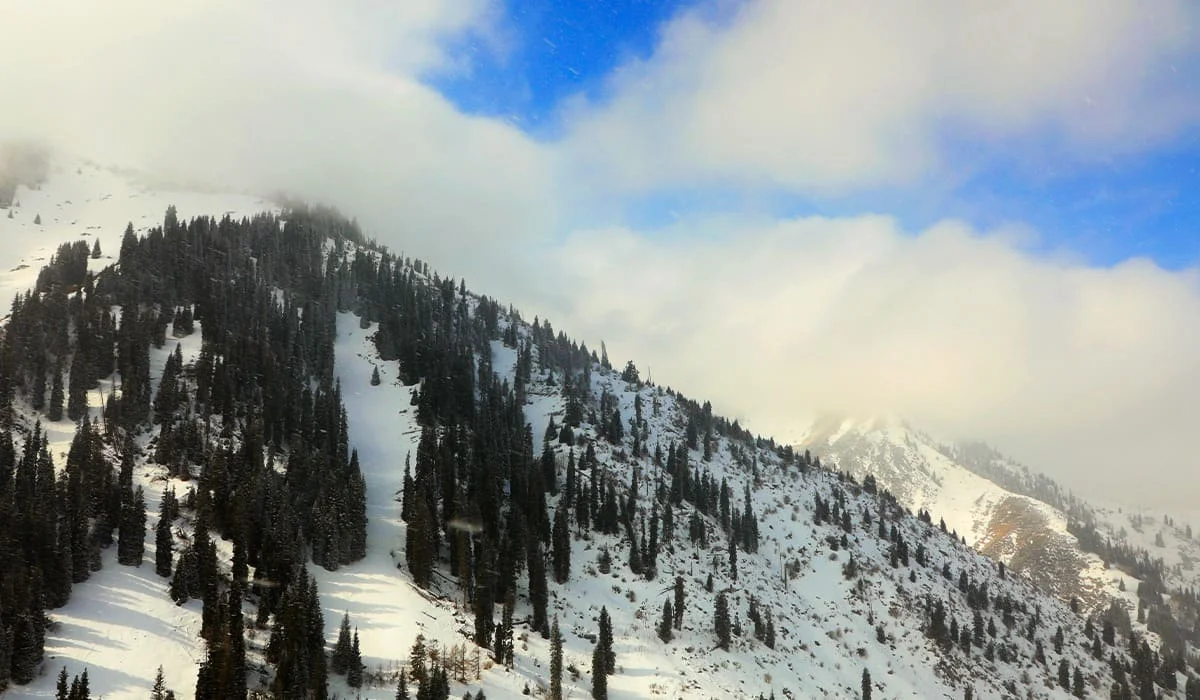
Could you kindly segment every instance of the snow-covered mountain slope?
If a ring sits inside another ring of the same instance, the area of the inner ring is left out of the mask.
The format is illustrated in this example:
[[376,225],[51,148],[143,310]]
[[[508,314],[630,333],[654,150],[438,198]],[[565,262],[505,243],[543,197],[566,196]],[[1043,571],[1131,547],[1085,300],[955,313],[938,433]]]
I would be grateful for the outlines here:
[[[978,473],[980,466],[967,460],[952,444],[941,442],[895,418],[866,420],[828,419],[817,421],[798,447],[821,454],[827,465],[863,479],[870,475],[914,512],[924,510],[975,549],[1006,564],[1014,571],[1026,574],[1041,587],[1068,601],[1075,596],[1091,609],[1107,605],[1107,599],[1118,590],[1123,575],[1106,569],[1099,557],[1082,551],[1076,538],[1067,531],[1068,515],[1042,501],[1010,491]],[[1016,469],[1017,465],[1002,463],[998,467]]]
[[[592,657],[601,607],[611,615],[617,672],[608,679],[608,698],[860,697],[865,676],[876,698],[959,698],[970,688],[976,697],[1070,697],[1058,680],[1061,665],[1073,690],[1103,695],[1114,682],[1107,658],[1129,662],[1122,643],[1100,646],[1084,618],[1022,576],[1004,576],[995,564],[856,479],[813,466],[787,449],[714,420],[711,438],[695,427],[712,415],[671,390],[623,377],[600,362],[588,362],[589,398],[573,430],[547,439],[557,483],[566,484],[568,466],[592,450],[595,462],[578,470],[581,482],[610,483],[631,523],[648,523],[656,542],[653,575],[629,566],[633,551],[648,552],[635,530],[604,533],[570,519],[570,574],[564,584],[549,580],[549,612],[563,630],[564,697],[589,697],[593,683]],[[317,582],[327,644],[332,648],[344,612],[357,627],[366,674],[362,688],[351,689],[340,675],[330,674],[329,691],[342,697],[390,698],[418,633],[445,658],[465,659],[450,688],[453,698],[482,690],[489,699],[549,695],[551,643],[531,627],[533,600],[523,578],[516,594],[514,663],[509,668],[473,642],[473,616],[455,569],[443,551],[429,589],[417,587],[405,561],[409,525],[400,518],[405,464],[415,460],[422,429],[413,400],[430,379],[405,386],[398,361],[381,359],[377,323],[344,311],[335,315],[334,370],[366,484],[367,556],[331,571],[308,563]],[[121,566],[107,550],[102,570],[73,588],[68,605],[52,610],[41,674],[29,684],[9,687],[4,698],[54,698],[55,676],[63,666],[71,676],[89,670],[94,697],[147,698],[158,664],[179,698],[192,697],[205,643],[198,637],[202,605],[197,599],[176,606],[168,596],[168,580],[155,574],[153,540],[140,567]],[[474,358],[474,370],[489,365],[506,388],[523,383],[521,414],[535,437],[568,420],[563,375],[582,371],[557,366],[544,335],[506,312]],[[102,170],[77,172],[59,168],[39,191],[18,190],[21,207],[104,201],[71,187],[119,190]],[[178,479],[153,458],[161,427],[146,423],[133,479],[146,490],[153,532],[157,501],[168,486],[182,495],[196,483]],[[255,627],[256,600],[244,603],[249,687],[263,693],[274,674],[263,654],[270,627]],[[957,476],[916,441],[885,453],[923,466],[927,479],[913,495],[933,494]],[[126,224],[114,211],[93,220],[81,209],[65,231],[68,241],[90,229],[114,253]],[[978,545],[997,527],[973,528],[974,502],[963,501],[946,521]],[[664,642],[658,630],[665,601],[675,602],[677,584],[685,604],[680,624]],[[734,545],[730,513],[753,514],[757,546]],[[181,339],[185,381],[193,389],[201,329]],[[75,427],[50,420],[52,455],[59,469]],[[714,617],[719,598],[727,601],[734,628],[727,650],[719,646]],[[344,241],[323,247],[331,263],[378,254]],[[684,460],[688,497],[674,498],[669,452]],[[152,353],[151,378],[156,390],[175,339]],[[441,297],[431,274],[399,262],[401,272]],[[61,241],[24,236],[20,254],[35,263],[34,241],[51,252]],[[217,539],[219,571],[231,572],[232,544]],[[186,509],[176,526],[175,544],[186,545],[192,515]],[[249,202],[218,198],[210,202],[218,215]],[[545,496],[548,517],[564,502],[564,489]],[[466,312],[482,314],[483,299],[463,292]],[[752,606],[774,633],[755,635]],[[989,517],[997,517],[1009,499],[994,493]],[[269,468],[286,471],[286,454],[270,455]],[[23,406],[23,423],[48,418]],[[519,380],[523,353],[530,357],[529,377]],[[615,406],[618,432],[600,406]],[[116,375],[100,388],[108,396],[121,379]],[[669,506],[674,514],[671,532],[662,523]],[[98,391],[90,414],[101,416]],[[180,214],[201,213],[176,202]],[[279,289],[280,307],[293,290]]]
[[17,185],[12,206],[0,209],[0,298],[5,305],[17,294],[33,287],[38,272],[50,259],[60,244],[83,240],[90,246],[99,241],[103,257],[91,264],[96,269],[114,261],[127,224],[141,236],[149,227],[162,224],[163,213],[173,205],[181,218],[203,215],[241,217],[276,208],[265,199],[242,194],[164,189],[153,186],[131,174],[76,158],[61,158],[46,165],[47,182]]

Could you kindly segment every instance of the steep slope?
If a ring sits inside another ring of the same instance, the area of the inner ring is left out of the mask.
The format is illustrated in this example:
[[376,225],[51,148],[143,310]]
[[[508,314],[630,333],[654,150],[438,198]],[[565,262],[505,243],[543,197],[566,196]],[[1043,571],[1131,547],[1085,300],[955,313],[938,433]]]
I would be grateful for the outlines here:
[[80,159],[59,158],[38,168],[49,180],[19,185],[15,189],[12,206],[0,207],[0,297],[6,305],[15,295],[33,287],[39,270],[47,264],[59,245],[83,239],[90,247],[99,241],[102,257],[92,262],[95,272],[114,261],[127,225],[140,235],[151,226],[161,224],[163,214],[169,206],[175,206],[180,217],[231,215],[238,218],[274,208],[269,202],[259,197],[225,192],[202,192],[158,188],[129,174]]
[[823,454],[828,465],[863,479],[870,475],[911,511],[926,511],[975,549],[1030,577],[1038,586],[1065,600],[1078,597],[1090,610],[1105,606],[1109,595],[1116,591],[1120,577],[1107,572],[1100,558],[1083,551],[1068,530],[1068,515],[1036,498],[1014,493],[982,475],[985,465],[994,470],[1016,468],[999,455],[942,443],[895,418],[866,420],[828,419],[816,423],[799,446]]
[[[319,592],[321,659],[331,650],[344,612],[357,628],[365,672],[361,689],[330,673],[329,693],[390,699],[419,633],[449,671],[451,696],[482,690],[491,699],[549,695],[551,645],[542,633],[554,617],[563,633],[563,697],[588,697],[596,676],[592,661],[602,607],[612,619],[616,668],[606,685],[608,697],[859,697],[865,676],[877,697],[961,697],[968,686],[979,697],[1068,697],[1057,672],[1064,668],[1070,690],[1106,693],[1115,682],[1108,656],[1135,667],[1121,638],[1103,646],[1093,625],[1021,577],[1011,576],[865,482],[817,467],[785,447],[752,435],[674,391],[640,381],[632,363],[620,374],[545,323],[531,323],[412,262],[338,235],[307,249],[328,218],[292,211],[286,220],[183,223],[187,235],[153,229],[128,260],[171,257],[176,239],[193,246],[180,263],[207,272],[217,251],[251,239],[273,254],[290,245],[307,272],[290,275],[266,254],[232,269],[229,281],[196,273],[164,302],[141,296],[139,306],[203,310],[194,333],[180,335],[179,408],[130,424],[138,442],[132,480],[145,489],[151,513],[167,486],[184,497],[171,539],[178,552],[204,536],[216,541],[215,592],[173,604],[167,579],[153,574],[153,544],[139,568],[122,566],[105,550],[103,568],[72,587],[70,603],[53,609],[41,674],[30,683],[10,687],[5,697],[53,697],[56,669],[92,673],[92,693],[109,698],[145,698],[159,663],[179,697],[193,697],[200,665],[214,655],[198,635],[210,610],[240,591],[248,687],[265,695],[286,670],[267,640],[282,636],[295,612],[275,598],[302,585],[263,575],[276,552],[265,546],[241,577],[234,551],[254,519],[221,529],[220,513],[246,489],[265,489],[263,513],[302,519],[313,509],[281,507],[271,494],[302,496],[289,482],[309,475],[305,452],[323,449],[302,411],[235,381],[238,363],[261,363],[284,335],[299,348],[332,349],[331,359],[294,349],[297,364],[312,363],[310,386],[335,390],[365,486],[366,548],[360,558],[331,556],[324,520],[294,543],[276,546],[302,556]],[[507,565],[503,545],[562,518],[570,571],[554,581],[560,539],[529,534]],[[126,421],[99,399],[132,390],[133,379],[115,373],[99,382],[90,415]],[[204,459],[185,463],[162,449],[195,425]],[[158,397],[173,337],[150,352],[149,378]],[[102,274],[119,294],[150,271],[123,267]],[[416,499],[439,483],[432,513],[445,527],[424,528]],[[49,420],[59,468],[74,426]],[[490,634],[512,616],[512,663]],[[420,572],[415,551],[427,536],[434,544],[431,575]],[[669,635],[659,627],[667,601],[684,603]],[[494,592],[496,609],[508,595],[511,616],[488,609],[482,636],[479,611]],[[31,422],[48,418],[22,402],[16,442]],[[497,592],[486,582],[508,565],[512,588]],[[728,639],[723,642],[715,612],[722,600],[729,610]],[[240,292],[248,319],[225,300],[227,283]],[[500,507],[496,527],[481,527],[490,498]],[[106,442],[110,472],[127,449]],[[296,443],[279,426],[315,436]],[[216,471],[236,459],[247,471]],[[53,202],[54,178],[40,192]]]

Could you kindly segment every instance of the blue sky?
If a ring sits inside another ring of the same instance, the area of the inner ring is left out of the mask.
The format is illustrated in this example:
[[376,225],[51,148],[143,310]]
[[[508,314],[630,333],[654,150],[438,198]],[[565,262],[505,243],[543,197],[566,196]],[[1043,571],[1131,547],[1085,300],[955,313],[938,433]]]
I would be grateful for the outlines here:
[[469,52],[472,60],[468,70],[432,79],[432,84],[464,111],[506,119],[535,135],[548,136],[556,130],[555,111],[562,99],[582,92],[593,96],[603,89],[604,78],[617,66],[629,59],[650,56],[662,24],[689,3],[673,0],[503,0],[505,16],[501,29],[506,43],[500,52],[483,49],[475,37],[466,36],[450,51]]
[[[968,141],[958,142],[943,155],[953,168],[960,158],[969,174],[950,181],[926,180],[901,186],[877,187],[831,196],[794,190],[771,192],[689,187],[662,188],[628,197],[620,203],[625,224],[650,229],[682,217],[750,209],[777,216],[819,214],[833,216],[872,212],[896,216],[906,229],[916,231],[946,217],[960,218],[983,230],[1012,221],[1031,225],[1041,234],[1034,249],[1071,253],[1094,265],[1108,266],[1132,257],[1148,257],[1169,270],[1200,264],[1200,132],[1192,130],[1148,149],[1086,161],[1049,158],[1037,165],[1004,156],[1002,148]],[[581,94],[603,103],[610,73],[625,62],[652,58],[664,23],[696,3],[674,0],[504,0],[503,51],[486,50],[471,36],[460,39],[450,52],[468,56],[468,70],[426,79],[463,112],[506,120],[539,141],[551,142],[562,136],[559,109],[565,99]],[[1022,145],[1037,151],[1037,135]],[[979,159],[980,149],[993,155]]]

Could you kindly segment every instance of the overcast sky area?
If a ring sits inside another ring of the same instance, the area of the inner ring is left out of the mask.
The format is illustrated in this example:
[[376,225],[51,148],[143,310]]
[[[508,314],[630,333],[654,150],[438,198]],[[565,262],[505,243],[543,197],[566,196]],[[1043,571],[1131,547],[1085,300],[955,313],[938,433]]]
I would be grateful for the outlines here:
[[814,413],[895,414],[944,437],[982,438],[1080,492],[1130,504],[1182,508],[1200,501],[1196,435],[1200,390],[1200,6],[1185,0],[1065,0],[1033,2],[741,0],[567,2],[503,0],[148,0],[1,2],[5,21],[0,74],[5,76],[0,138],[39,138],[69,153],[211,187],[292,194],[330,203],[359,218],[371,235],[488,294],[542,316],[593,347],[604,339],[614,360],[635,359],[644,373],[784,441],[799,436]]

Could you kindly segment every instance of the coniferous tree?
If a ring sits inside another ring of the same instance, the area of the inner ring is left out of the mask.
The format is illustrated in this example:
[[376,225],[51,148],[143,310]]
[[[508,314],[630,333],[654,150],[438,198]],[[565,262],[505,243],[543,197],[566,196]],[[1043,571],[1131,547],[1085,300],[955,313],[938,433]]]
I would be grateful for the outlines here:
[[546,581],[545,560],[539,543],[535,542],[530,545],[527,567],[528,571],[530,600],[533,607],[533,615],[532,624],[534,629],[545,637],[549,635],[547,608],[549,595]]
[[49,404],[47,408],[47,416],[48,420],[56,422],[63,418],[64,400],[64,389],[61,362],[53,370],[53,378]]
[[555,616],[551,629],[550,691],[550,700],[562,700],[563,649],[562,648],[563,640],[560,630],[557,616]]
[[410,650],[409,659],[409,676],[415,683],[422,684],[427,680],[428,670],[426,664],[426,658],[427,656],[424,637],[420,632],[416,637],[413,645]]
[[728,601],[725,591],[717,595],[715,607],[714,620],[714,627],[718,642],[718,646],[724,650],[728,650],[730,646],[732,629]]
[[182,605],[190,599],[193,591],[198,588],[195,551],[192,547],[188,547],[176,560],[175,567],[169,586],[169,596],[178,605]]
[[144,492],[140,486],[130,494],[127,490],[122,503],[119,533],[118,554],[118,562],[125,565],[140,566],[144,555],[146,518]]
[[349,614],[345,612],[339,629],[339,633],[330,661],[330,669],[334,674],[345,675],[350,665],[352,640]]
[[871,700],[872,684],[869,670],[864,668],[862,673],[861,686],[861,696],[862,700]]
[[682,630],[682,623],[685,599],[685,593],[683,577],[677,575],[675,580],[674,589],[673,625],[676,630]]
[[165,578],[171,576],[172,571],[174,539],[171,528],[172,522],[168,517],[169,513],[169,503],[165,497],[160,503],[159,518],[156,527],[155,550],[155,570],[158,575]]
[[[23,685],[28,683],[36,677],[36,672],[43,652],[35,614],[31,611],[21,615],[17,618],[14,631],[10,666],[11,670],[11,678],[15,683]],[[42,616],[38,610],[36,617]]]
[[30,406],[36,411],[42,411],[45,405],[46,381],[46,360],[44,354],[36,356],[33,361],[34,365],[33,370],[33,382],[29,394]]
[[73,679],[73,687],[71,692],[72,700],[90,700],[90,686],[88,670],[85,666],[83,672],[77,677],[78,683],[77,689]]
[[598,647],[602,650],[605,672],[611,674],[615,673],[616,668],[615,661],[615,651],[613,647],[613,636],[611,622],[606,607],[602,606],[599,621]]
[[72,421],[78,421],[87,414],[87,393],[90,387],[89,374],[89,364],[85,355],[82,351],[77,350],[72,357],[68,383],[67,416]]
[[267,648],[267,660],[277,667],[272,689],[280,697],[301,697],[323,700],[327,697],[326,680],[326,660],[323,617],[315,581],[302,567],[284,590]]
[[592,696],[593,700],[607,700],[607,663],[603,649],[601,645],[597,644],[593,649],[592,662]]
[[663,615],[658,626],[657,632],[660,639],[665,643],[670,642],[673,637],[673,623],[674,617],[670,600],[664,601]]
[[408,511],[408,522],[405,552],[407,564],[416,585],[425,588],[430,584],[436,552],[436,527],[435,518],[426,495],[426,490],[419,485],[414,485],[413,502],[410,506],[405,498],[405,505]]
[[151,691],[150,700],[166,700],[167,694],[167,690],[162,666],[160,665],[157,670],[153,687]]
[[353,688],[357,688],[361,687],[363,679],[363,666],[357,630],[356,628],[353,634],[346,675],[348,685]]
[[553,544],[553,565],[555,581],[560,584],[566,583],[570,575],[571,540],[567,516],[566,499],[559,504],[555,512],[552,538]]
[[501,623],[496,626],[495,632],[496,640],[494,646],[495,655],[497,662],[511,668],[514,660],[514,648],[512,635],[513,627],[513,617],[515,601],[511,591],[506,594],[502,610]]

